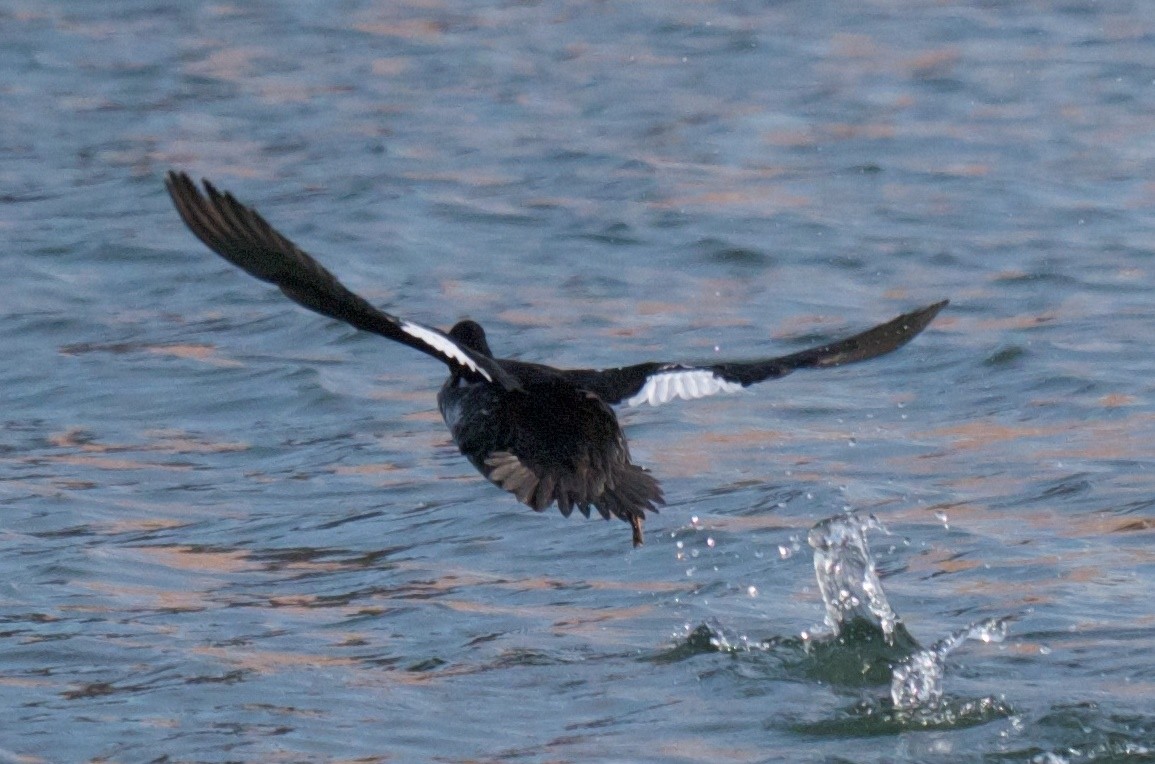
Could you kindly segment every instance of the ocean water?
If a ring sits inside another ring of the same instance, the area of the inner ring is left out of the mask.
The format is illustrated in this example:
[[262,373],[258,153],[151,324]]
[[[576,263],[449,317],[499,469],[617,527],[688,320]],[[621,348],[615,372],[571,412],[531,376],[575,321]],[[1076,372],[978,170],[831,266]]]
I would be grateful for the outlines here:
[[[1155,762],[1155,351],[1155,6],[1147,3],[707,2],[227,2],[0,2],[0,514],[0,762],[237,762]],[[182,226],[162,187],[170,167],[228,188],[377,305],[440,328],[467,316],[484,323],[498,355],[574,367],[775,355],[846,335],[947,296],[953,303],[911,346],[869,363],[792,375],[734,395],[619,412],[635,459],[660,479],[669,502],[633,551],[626,524],[530,511],[479,477],[450,442],[434,403],[445,369],[425,356],[305,311],[210,253]],[[807,540],[814,525],[850,510],[875,516],[886,527],[865,537],[876,576],[912,641],[929,648],[976,625],[1007,618],[1003,641],[966,641],[936,663],[948,714],[893,714],[892,674],[915,650],[796,654],[828,617]]]

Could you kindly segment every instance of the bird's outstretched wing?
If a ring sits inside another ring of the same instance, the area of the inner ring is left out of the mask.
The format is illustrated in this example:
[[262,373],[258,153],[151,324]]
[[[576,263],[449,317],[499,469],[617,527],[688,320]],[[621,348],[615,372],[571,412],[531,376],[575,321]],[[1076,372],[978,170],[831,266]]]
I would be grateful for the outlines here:
[[745,361],[696,364],[662,363],[652,362],[619,368],[568,370],[562,372],[571,382],[597,395],[609,404],[625,403],[632,406],[646,403],[657,405],[679,398],[688,400],[726,392],[735,392],[750,385],[784,376],[797,369],[832,367],[870,359],[890,352],[906,344],[923,330],[950,301],[945,300],[899,316],[892,320],[846,339],[775,358]]
[[231,193],[220,191],[205,179],[203,194],[186,173],[170,171],[166,178],[166,187],[179,214],[188,227],[209,249],[256,278],[275,285],[289,298],[308,309],[409,346],[435,357],[469,379],[490,381],[510,390],[520,388],[519,382],[492,359],[463,346],[439,330],[394,316],[375,307],[345,287],[336,277],[300,248],[266,222],[257,211],[238,202]]

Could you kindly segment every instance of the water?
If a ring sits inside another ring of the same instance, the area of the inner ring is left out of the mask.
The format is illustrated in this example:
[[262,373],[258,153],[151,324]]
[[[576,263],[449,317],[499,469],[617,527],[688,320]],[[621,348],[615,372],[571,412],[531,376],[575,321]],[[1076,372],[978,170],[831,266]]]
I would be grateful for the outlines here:
[[886,530],[874,517],[863,518],[851,513],[823,519],[811,529],[807,540],[814,549],[815,578],[826,613],[824,630],[803,632],[799,637],[775,636],[754,642],[745,635],[735,638],[716,620],[697,626],[660,658],[662,662],[682,661],[696,654],[715,651],[735,655],[761,650],[777,658],[784,678],[793,677],[849,688],[889,684],[889,697],[864,697],[832,718],[797,725],[796,729],[808,735],[856,737],[932,729],[956,730],[1014,716],[1014,709],[999,697],[961,698],[946,695],[943,688],[947,656],[969,640],[990,643],[1006,639],[1009,618],[990,618],[957,630],[927,647],[921,647],[889,604],[876,571],[876,564],[867,542],[868,530]]
[[886,598],[877,570],[877,565],[868,548],[867,531],[873,529],[885,531],[885,527],[872,515],[863,520],[855,516],[837,516],[820,521],[808,534],[808,543],[814,550],[814,565],[816,581],[826,610],[825,624],[831,634],[837,637],[849,625],[858,620],[865,621],[878,628],[885,643],[894,644],[901,622]]
[[890,696],[894,707],[908,709],[934,708],[941,705],[943,697],[942,681],[946,657],[965,642],[971,640],[984,643],[1001,642],[1005,639],[1009,619],[991,618],[956,631],[927,648],[919,650],[893,669]]
[[[886,532],[886,527],[873,516],[863,517],[848,513],[824,519],[814,526],[808,534],[808,543],[813,547],[815,576],[825,609],[825,632],[803,634],[809,650],[832,647],[838,651],[853,653],[853,648],[860,646],[875,653],[862,661],[861,676],[869,676],[879,669],[890,672],[890,699],[895,709],[931,713],[941,718],[943,714],[943,679],[946,657],[967,641],[1001,642],[1005,639],[1009,618],[990,618],[955,631],[926,648],[920,647],[889,603],[878,575],[877,564],[870,551],[867,536],[870,530]],[[823,656],[824,665],[829,663],[829,658]]]
[[[1155,7],[1145,4],[716,3],[267,3],[236,5],[60,2],[0,4],[3,119],[0,123],[0,449],[0,758],[28,761],[1155,761],[1153,498],[1152,213]],[[484,323],[498,353],[574,367],[789,352],[947,296],[953,305],[909,348],[869,364],[792,376],[744,394],[623,413],[633,455],[662,481],[670,506],[647,524],[647,545],[632,552],[622,524],[530,512],[482,481],[452,447],[434,408],[442,370],[427,358],[306,313],[208,253],[183,229],[162,191],[162,173],[175,165],[233,190],[372,300],[437,327],[468,315]],[[784,643],[825,629],[806,532],[846,506],[877,517],[891,532],[868,537],[877,579],[913,644],[929,645],[970,625],[1015,615],[1003,643],[967,643],[942,659],[941,703],[974,704],[967,723],[916,724],[888,695],[894,666],[911,653],[906,641],[822,654]],[[671,651],[703,624],[718,624],[733,644],[781,641],[779,649]]]

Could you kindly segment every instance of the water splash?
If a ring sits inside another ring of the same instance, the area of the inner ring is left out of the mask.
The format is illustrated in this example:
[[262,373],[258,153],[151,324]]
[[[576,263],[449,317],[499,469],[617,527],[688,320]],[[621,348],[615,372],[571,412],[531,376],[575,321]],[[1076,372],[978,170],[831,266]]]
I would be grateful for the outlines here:
[[872,515],[862,518],[853,513],[825,519],[814,526],[809,533],[808,542],[814,549],[814,568],[819,588],[826,610],[825,624],[835,636],[842,634],[848,625],[860,620],[875,624],[881,629],[887,644],[894,644],[896,630],[901,621],[890,605],[882,588],[866,539],[867,530],[879,530],[886,533],[886,528]]
[[672,649],[651,658],[657,662],[677,662],[705,653],[724,653],[739,658],[759,653],[773,659],[773,663],[759,663],[761,671],[772,665],[792,677],[801,673],[824,684],[836,686],[890,686],[889,697],[863,698],[833,719],[789,725],[807,734],[826,735],[889,734],[914,729],[959,729],[1014,715],[1014,708],[998,697],[970,699],[946,696],[943,687],[947,655],[968,641],[1003,642],[1011,617],[987,619],[954,632],[924,649],[912,635],[887,600],[867,540],[868,531],[888,531],[875,517],[845,513],[818,522],[807,535],[814,552],[814,571],[825,609],[825,631],[804,632],[798,637],[772,637],[758,642],[735,634],[713,618],[693,629],[688,622]]
[[927,648],[916,652],[893,668],[891,684],[891,700],[896,709],[908,709],[936,707],[941,703],[943,696],[942,682],[945,671],[945,657],[969,639],[986,643],[1001,642],[1005,639],[1010,618],[991,618],[956,631]]
[[822,520],[810,530],[809,541],[814,550],[814,568],[826,610],[826,625],[834,637],[814,641],[808,648],[828,674],[831,667],[859,662],[862,680],[890,681],[890,698],[861,701],[844,721],[860,731],[884,732],[908,729],[957,728],[974,725],[1013,714],[1013,708],[994,696],[975,700],[945,697],[943,687],[946,657],[966,641],[1000,642],[1005,639],[1010,618],[992,618],[964,627],[925,649],[911,636],[885,596],[866,538],[868,530],[888,531],[874,516],[861,517],[851,513]]
[[751,642],[746,635],[734,635],[714,618],[695,627],[688,623],[684,625],[682,632],[674,635],[674,642],[670,648],[650,658],[657,663],[673,663],[706,653],[729,653],[733,654],[766,649],[762,644]]

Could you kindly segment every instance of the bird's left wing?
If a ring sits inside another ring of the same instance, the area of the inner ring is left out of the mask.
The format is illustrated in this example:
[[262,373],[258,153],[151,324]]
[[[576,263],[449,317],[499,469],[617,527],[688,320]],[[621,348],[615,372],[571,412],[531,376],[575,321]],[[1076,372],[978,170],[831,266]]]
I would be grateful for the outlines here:
[[166,187],[179,214],[191,231],[216,254],[260,280],[276,285],[289,298],[308,309],[409,346],[440,360],[456,371],[497,384],[509,390],[520,389],[520,383],[493,359],[463,346],[441,331],[394,315],[377,308],[347,288],[321,264],[273,227],[253,208],[243,205],[230,193],[220,191],[208,181],[203,181],[204,194],[185,173],[170,171],[166,178]]
[[597,395],[609,404],[625,403],[632,406],[647,403],[657,405],[679,398],[688,400],[726,392],[735,392],[750,385],[784,376],[797,369],[832,367],[866,360],[894,351],[909,342],[923,330],[950,301],[942,301],[901,315],[890,321],[845,339],[775,358],[731,362],[692,364],[648,362],[631,366],[599,370],[585,369],[567,370],[562,373],[573,383]]

